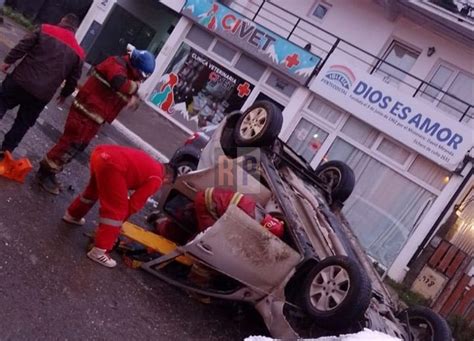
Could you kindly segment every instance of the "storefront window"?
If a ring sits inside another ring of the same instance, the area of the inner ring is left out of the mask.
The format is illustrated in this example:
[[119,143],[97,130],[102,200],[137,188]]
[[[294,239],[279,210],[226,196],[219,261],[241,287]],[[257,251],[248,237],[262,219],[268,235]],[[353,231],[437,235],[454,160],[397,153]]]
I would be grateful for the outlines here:
[[195,25],[190,29],[190,30],[185,38],[197,45],[206,50],[208,49],[214,39],[214,37],[209,33]]
[[360,120],[355,118],[356,117],[351,116],[344,125],[341,131],[346,135],[362,145],[369,148],[371,147],[377,138],[380,133],[378,130],[372,127]]
[[340,160],[347,163],[354,171],[356,178],[356,185],[354,191],[345,204],[343,211],[351,226],[370,255],[386,266],[390,266],[412,232],[420,216],[435,198],[435,195],[396,172],[343,140],[338,138],[331,147],[327,156],[329,160]]
[[309,111],[316,116],[317,116],[332,124],[336,124],[343,115],[342,111],[330,106],[324,101],[316,97],[310,102],[308,107]]
[[228,61],[230,61],[233,59],[237,52],[236,50],[230,47],[222,42],[218,40],[214,46],[212,50],[215,53]]
[[265,83],[277,91],[283,94],[288,97],[291,97],[293,93],[296,89],[296,87],[294,84],[290,83],[286,77],[279,76],[279,75],[273,72],[272,72]]
[[237,62],[235,66],[235,68],[243,73],[248,76],[256,80],[259,80],[262,76],[266,68],[265,66],[257,62],[253,59],[249,57],[244,54],[242,54]]
[[450,173],[433,162],[422,156],[419,154],[411,165],[408,171],[413,175],[420,179],[426,183],[441,191],[449,180]]
[[380,143],[377,147],[377,151],[383,154],[387,157],[403,166],[408,159],[410,155],[409,151],[398,144],[389,139],[384,137]]
[[240,109],[252,91],[254,86],[248,82],[183,42],[151,96],[150,101],[164,111],[171,115],[179,122],[194,131],[207,126],[218,124],[229,112]]
[[326,140],[328,133],[314,125],[305,119],[301,119],[297,126],[291,135],[287,143],[294,151],[305,159],[309,164],[314,157],[322,144]]

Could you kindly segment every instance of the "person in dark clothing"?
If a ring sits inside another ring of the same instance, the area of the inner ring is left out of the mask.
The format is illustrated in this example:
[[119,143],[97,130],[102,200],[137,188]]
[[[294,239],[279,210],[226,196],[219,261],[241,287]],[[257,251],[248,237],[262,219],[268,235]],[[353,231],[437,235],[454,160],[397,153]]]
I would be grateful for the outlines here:
[[64,85],[57,100],[60,105],[66,98],[74,92],[82,71],[84,52],[76,40],[74,35],[79,25],[79,20],[75,14],[67,14],[57,26],[53,25],[43,24],[35,31],[26,35],[8,54],[1,65],[0,70],[5,73],[18,61],[20,61],[12,73],[8,74],[0,87],[0,120],[5,115],[6,111],[19,106],[16,118],[12,127],[6,134],[1,149],[0,158],[5,151],[13,151],[21,141],[27,132],[34,124],[47,103],[51,100],[59,87],[65,81]]

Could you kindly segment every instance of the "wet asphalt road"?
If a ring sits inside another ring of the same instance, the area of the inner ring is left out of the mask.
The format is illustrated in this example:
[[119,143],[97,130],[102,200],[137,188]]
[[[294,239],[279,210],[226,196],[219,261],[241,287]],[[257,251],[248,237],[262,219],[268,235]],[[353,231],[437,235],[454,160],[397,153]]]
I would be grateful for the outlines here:
[[[237,321],[233,309],[226,305],[204,305],[190,298],[184,293],[142,271],[128,268],[120,260],[117,268],[110,270],[91,262],[85,255],[88,239],[83,233],[93,231],[97,217],[97,208],[88,214],[86,226],[79,228],[72,227],[62,222],[60,218],[73,198],[86,183],[88,176],[88,154],[94,145],[107,143],[132,145],[130,141],[110,126],[106,126],[83,155],[71,163],[60,177],[65,189],[59,196],[55,197],[41,191],[34,180],[34,171],[30,173],[25,183],[21,184],[0,177],[0,340],[240,340],[250,335],[267,333],[255,314],[247,314],[243,320]],[[39,161],[60,134],[66,117],[69,101],[62,111],[51,103],[43,113],[35,126],[29,132],[15,152],[15,156],[28,156],[36,170]],[[187,136],[145,106],[137,119],[127,116],[123,123],[130,126],[135,132],[168,156]],[[22,31],[6,19],[6,24],[0,27],[0,55],[1,59],[22,35]],[[0,123],[0,139],[10,127],[14,118],[14,112],[9,112]],[[144,211],[133,218],[134,222],[144,225]],[[155,133],[149,131],[150,121]]]

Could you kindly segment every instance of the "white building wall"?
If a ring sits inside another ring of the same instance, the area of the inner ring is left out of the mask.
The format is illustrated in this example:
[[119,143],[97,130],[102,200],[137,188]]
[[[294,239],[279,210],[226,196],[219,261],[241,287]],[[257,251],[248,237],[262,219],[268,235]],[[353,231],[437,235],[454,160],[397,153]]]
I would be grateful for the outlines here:
[[[348,41],[373,54],[378,54],[380,47],[384,45],[387,38],[393,30],[393,26],[386,24],[383,7],[377,5],[371,0],[345,1],[325,1],[332,6],[322,21],[310,15],[319,1],[306,1],[298,0],[289,2],[285,0],[276,0],[271,2],[287,9],[292,13],[322,28],[327,31]],[[373,29],[377,26],[377,30]]]
[[[443,60],[469,72],[474,72],[474,49],[456,41],[449,37],[419,25],[401,15],[394,21],[390,21],[387,17],[384,8],[371,0],[345,1],[324,1],[332,6],[322,21],[310,15],[319,1],[308,1],[298,0],[290,2],[283,0],[272,0],[273,3],[339,37],[351,43],[372,54],[381,56],[390,43],[392,39],[397,39],[410,45],[422,51],[410,73],[424,80],[439,60]],[[430,46],[436,47],[436,52],[432,57],[427,57],[426,52]]]

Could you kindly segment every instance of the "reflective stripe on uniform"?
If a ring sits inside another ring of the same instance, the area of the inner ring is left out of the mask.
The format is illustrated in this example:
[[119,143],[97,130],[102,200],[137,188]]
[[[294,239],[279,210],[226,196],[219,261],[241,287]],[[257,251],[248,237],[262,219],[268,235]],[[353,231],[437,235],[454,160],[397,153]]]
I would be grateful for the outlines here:
[[88,109],[83,106],[79,101],[75,100],[74,100],[72,104],[75,108],[79,110],[82,114],[90,119],[100,125],[104,123],[105,121],[105,119],[101,116],[100,115],[88,110]]
[[206,188],[205,193],[205,204],[208,211],[213,217],[213,218],[217,220],[219,218],[217,214],[216,210],[212,197],[214,189],[215,188]]
[[[213,199],[213,194],[214,188],[207,188],[205,191],[205,204],[208,211],[213,217],[215,220],[219,219]],[[235,192],[232,197],[229,203],[229,205],[238,205],[243,196],[244,195],[238,192]]]
[[[108,81],[99,74],[96,70],[92,70],[92,76],[93,76],[106,86],[112,89],[112,87]],[[129,98],[128,96],[120,92],[116,91],[115,90],[116,95],[123,100],[123,101],[128,102]],[[136,87],[138,88],[137,84],[134,82],[133,82]]]
[[119,220],[115,220],[113,219],[100,217],[99,222],[101,224],[109,225],[110,226],[121,227],[123,223],[123,221]]
[[237,205],[238,205],[240,201],[243,197],[243,194],[242,194],[238,192],[236,192],[231,199],[230,204]]
[[51,170],[57,171],[61,171],[62,169],[62,167],[58,165],[52,160],[45,156],[44,159],[44,161]]
[[91,200],[83,197],[84,196],[80,196],[80,201],[85,204],[94,204],[95,202],[95,200]]

